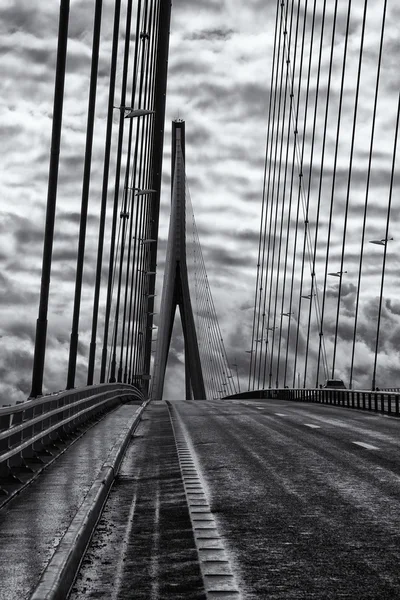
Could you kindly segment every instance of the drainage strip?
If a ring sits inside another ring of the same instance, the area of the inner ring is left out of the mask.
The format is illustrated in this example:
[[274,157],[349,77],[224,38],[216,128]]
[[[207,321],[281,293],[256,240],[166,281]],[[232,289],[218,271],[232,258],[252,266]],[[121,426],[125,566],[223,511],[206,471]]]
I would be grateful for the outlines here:
[[208,502],[207,496],[203,486],[200,471],[195,461],[194,454],[190,448],[179,416],[173,406],[167,402],[175,438],[181,472],[196,546],[207,599],[212,600],[241,600],[242,596],[237,585],[224,545]]

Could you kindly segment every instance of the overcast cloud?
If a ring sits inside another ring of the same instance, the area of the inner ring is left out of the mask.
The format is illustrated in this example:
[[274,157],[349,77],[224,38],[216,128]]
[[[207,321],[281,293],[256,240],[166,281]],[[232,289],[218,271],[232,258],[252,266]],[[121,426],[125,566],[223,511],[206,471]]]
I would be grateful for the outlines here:
[[[243,386],[247,385],[248,350],[251,342],[252,311],[256,270],[276,2],[261,0],[206,0],[175,0],[172,9],[164,168],[157,292],[160,299],[169,210],[170,121],[178,116],[186,121],[186,170],[209,278],[229,359],[238,361]],[[0,0],[0,155],[0,403],[24,399],[30,390],[34,332],[37,315],[48,169],[59,2],[32,3],[28,0]],[[50,301],[45,386],[50,391],[65,388],[71,321],[81,194],[94,0],[71,0],[71,18],[57,212]],[[367,239],[382,239],[384,232],[395,109],[400,79],[398,67],[400,9],[389,3],[383,69]],[[98,90],[77,377],[77,386],[85,382],[90,326],[107,99],[113,11],[113,2],[105,0]],[[351,206],[346,261],[348,276],[341,304],[341,350],[338,357],[338,375],[348,379],[348,355],[354,315],[355,285],[367,160],[367,143],[371,122],[371,92],[360,100],[360,119]],[[379,384],[400,384],[399,369],[400,312],[398,295],[400,238],[396,235],[400,214],[398,184],[396,180],[390,236],[395,238],[388,248],[386,280],[379,362]],[[370,386],[381,261],[379,246],[369,246],[363,281],[355,377],[358,387]],[[345,102],[349,110],[345,118],[337,178],[337,216],[333,231],[331,257],[332,271],[340,256],[349,144],[361,10],[364,2],[354,0]],[[174,334],[164,397],[172,397],[184,394],[183,343],[181,329]],[[369,28],[366,43],[370,64],[365,64],[364,79],[365,90],[373,80],[380,26]],[[326,336],[328,359],[331,355],[331,318],[335,309],[335,282],[330,282]],[[324,178],[324,194],[329,194],[335,129],[329,128],[328,156]],[[369,1],[369,23],[381,21],[382,1]],[[342,1],[338,29],[343,30],[347,3]],[[318,179],[317,164],[312,177],[312,195]],[[104,313],[100,314],[98,346],[100,345]],[[336,76],[334,102],[340,82]],[[324,91],[325,81],[321,82],[321,107]],[[339,35],[336,52],[342,47]]]

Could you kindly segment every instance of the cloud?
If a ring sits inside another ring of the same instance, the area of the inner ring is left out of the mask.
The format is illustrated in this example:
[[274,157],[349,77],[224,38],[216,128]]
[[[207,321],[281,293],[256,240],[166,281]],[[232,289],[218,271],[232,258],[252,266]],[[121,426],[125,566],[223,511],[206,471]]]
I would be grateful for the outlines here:
[[185,37],[184,39],[193,40],[200,40],[221,41],[225,41],[231,38],[234,33],[233,29],[211,29],[209,30],[205,30],[192,33]]
[[[186,121],[186,172],[211,288],[230,363],[236,358],[242,387],[247,386],[251,341],[265,155],[271,176],[279,162],[279,149],[266,149],[272,58],[276,4],[263,1],[176,0],[173,4],[170,45],[165,149],[160,226],[156,309],[159,313],[170,205],[170,157],[171,120],[179,116]],[[50,147],[59,5],[49,2],[34,7],[26,0],[0,5],[0,47],[3,55],[0,108],[1,162],[0,195],[3,203],[0,218],[0,289],[2,340],[0,397],[14,401],[29,393],[34,331],[37,313]],[[69,39],[51,287],[45,384],[48,390],[65,387],[78,243],[94,3],[87,0],[71,1]],[[304,129],[304,89],[300,96],[298,137],[306,142],[303,169],[305,187],[311,182],[309,216],[311,240],[315,233],[319,192],[321,188],[316,266],[319,290],[323,288],[330,204],[333,198],[333,222],[327,272],[340,269],[360,31],[363,3],[353,1],[337,168],[333,172],[341,68],[347,5],[340,6],[334,57],[334,75],[327,125],[327,147],[321,172],[321,154],[327,92],[327,69],[316,93],[317,44],[323,9],[318,3],[307,124]],[[375,328],[383,254],[381,247],[368,244],[369,240],[384,238],[395,120],[395,101],[399,79],[397,64],[399,7],[388,6],[367,215],[355,364],[355,380],[360,387],[369,384],[376,334]],[[374,2],[368,6],[368,18],[349,202],[348,222],[339,313],[337,370],[345,378],[349,375],[367,175],[382,6]],[[283,213],[281,268],[289,247],[284,299],[282,271],[279,280],[269,264],[263,283],[278,311],[275,320],[280,323],[281,304],[288,311],[290,289],[294,289],[289,339],[287,320],[275,339],[272,363],[275,368],[279,338],[283,357],[288,349],[288,381],[293,382],[294,354],[298,327],[297,371],[303,372],[310,302],[299,297],[305,213],[300,206],[294,281],[292,275],[299,160],[295,158],[293,186],[290,178],[293,156],[290,152],[287,165],[286,207]],[[77,385],[85,383],[87,354],[90,335],[104,152],[104,139],[114,4],[104,2],[103,17],[81,315]],[[399,287],[398,261],[400,241],[396,239],[400,210],[393,200],[387,257],[378,364],[382,381],[398,383]],[[101,348],[108,267],[111,210],[113,203],[117,118],[115,114],[107,210],[105,258],[102,273],[98,344]],[[182,332],[178,330],[173,334],[166,388],[167,398],[184,394]],[[332,361],[336,318],[338,282],[329,277],[326,300],[324,334],[328,364]],[[309,382],[315,381],[320,329],[312,307],[310,330]],[[328,66],[334,6],[327,3],[323,65]],[[273,227],[268,241],[276,266],[279,250],[280,210],[275,232]],[[120,90],[124,39],[121,26],[116,103]],[[310,256],[305,257],[303,293],[311,289]],[[314,106],[317,98],[316,137],[311,169],[311,146]],[[276,206],[277,183],[266,199],[266,207]],[[291,187],[294,196],[288,229],[288,199]],[[305,48],[304,70],[310,56]],[[393,199],[399,194],[397,177]],[[294,87],[297,93],[298,62]],[[311,5],[306,20],[311,23]]]

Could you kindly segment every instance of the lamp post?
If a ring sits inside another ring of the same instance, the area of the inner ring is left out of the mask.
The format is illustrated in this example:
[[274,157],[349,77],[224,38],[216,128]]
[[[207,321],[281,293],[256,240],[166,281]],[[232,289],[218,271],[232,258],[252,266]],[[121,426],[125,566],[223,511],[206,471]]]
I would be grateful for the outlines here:
[[387,249],[387,242],[394,239],[386,237],[386,238],[379,240],[371,240],[370,243],[376,244],[384,247],[384,252],[383,259],[381,280],[379,302],[378,314],[375,346],[373,372],[371,385],[371,389],[375,391],[376,385],[376,379],[377,361],[379,341],[379,337],[381,316],[383,297],[384,282],[386,261]]
[[[338,277],[339,279],[338,293],[337,300],[336,316],[335,329],[334,343],[333,352],[332,366],[331,377],[333,380],[335,377],[336,353],[338,333],[339,320],[340,308],[340,303],[342,284],[342,278],[343,274],[347,274],[347,271],[339,270],[341,271],[327,273],[330,276]],[[320,335],[320,341],[321,343],[323,333],[321,330]],[[342,263],[343,266],[343,260]]]
[[155,113],[155,111],[153,110],[141,109],[135,109],[132,107],[122,105],[120,106],[115,106],[113,107],[123,112],[125,112],[124,118],[133,118],[150,115]]
[[237,381],[238,387],[238,391],[240,394],[241,390],[240,387],[240,383],[238,373],[238,365],[235,357],[235,363],[232,363],[232,366],[235,368],[236,372]]
[[379,245],[386,246],[387,242],[393,240],[393,238],[383,238],[385,239],[377,240],[370,240],[369,243]]
[[248,387],[248,391],[250,391],[251,372],[252,359],[254,357],[252,356],[255,351],[255,349],[250,349],[252,350],[246,350],[245,352],[249,354],[250,354],[250,363],[249,376]]

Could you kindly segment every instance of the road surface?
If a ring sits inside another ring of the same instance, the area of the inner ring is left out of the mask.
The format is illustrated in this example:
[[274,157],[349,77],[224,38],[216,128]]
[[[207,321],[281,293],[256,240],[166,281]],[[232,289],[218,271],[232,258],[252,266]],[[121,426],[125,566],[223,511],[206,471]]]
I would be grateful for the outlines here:
[[[243,401],[150,403],[129,447],[73,589],[72,599],[200,600],[205,598],[294,600],[303,599],[400,600],[400,421],[393,417],[336,407],[272,400]],[[122,427],[137,406],[123,406],[90,430],[33,483],[0,511],[0,598],[6,600],[28,598],[90,486]]]
[[[241,597],[250,599],[400,599],[400,435],[400,422],[394,418],[335,407],[281,401],[262,400],[214,402],[172,402],[202,483],[203,490],[233,571]],[[75,586],[72,598],[113,598],[121,600],[133,598],[204,598],[192,529],[167,408],[164,403],[152,403],[123,464],[122,469]]]

